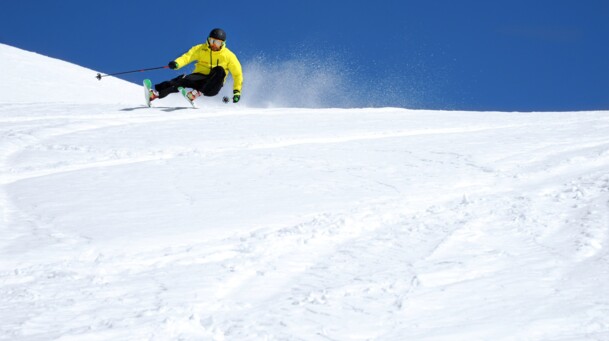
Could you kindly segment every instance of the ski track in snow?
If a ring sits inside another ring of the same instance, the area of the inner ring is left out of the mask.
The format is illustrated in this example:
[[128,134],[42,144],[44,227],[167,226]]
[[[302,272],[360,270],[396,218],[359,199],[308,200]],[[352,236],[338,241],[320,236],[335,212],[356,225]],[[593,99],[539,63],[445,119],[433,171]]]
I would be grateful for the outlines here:
[[0,202],[2,210],[0,281],[0,340],[90,339],[347,340],[609,340],[609,297],[604,284],[609,280],[607,247],[609,222],[609,120],[604,113],[472,113],[411,111],[398,109],[182,109],[52,103],[0,104]]

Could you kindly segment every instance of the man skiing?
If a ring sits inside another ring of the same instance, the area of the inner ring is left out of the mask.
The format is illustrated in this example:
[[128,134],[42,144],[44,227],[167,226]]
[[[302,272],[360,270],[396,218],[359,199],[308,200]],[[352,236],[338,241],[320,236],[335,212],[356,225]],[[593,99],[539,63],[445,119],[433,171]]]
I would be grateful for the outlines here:
[[168,67],[175,70],[179,69],[194,61],[197,61],[193,73],[186,75],[181,75],[173,79],[155,85],[155,90],[150,89],[149,93],[150,101],[159,98],[165,97],[169,94],[179,92],[181,88],[191,88],[192,90],[185,94],[191,102],[198,97],[202,95],[207,96],[216,96],[222,88],[229,71],[232,75],[233,79],[233,103],[239,102],[241,95],[241,90],[243,78],[241,65],[235,54],[226,47],[226,35],[225,31],[219,28],[215,28],[210,33],[206,43],[197,45],[193,47],[186,53],[174,60],[168,63]]

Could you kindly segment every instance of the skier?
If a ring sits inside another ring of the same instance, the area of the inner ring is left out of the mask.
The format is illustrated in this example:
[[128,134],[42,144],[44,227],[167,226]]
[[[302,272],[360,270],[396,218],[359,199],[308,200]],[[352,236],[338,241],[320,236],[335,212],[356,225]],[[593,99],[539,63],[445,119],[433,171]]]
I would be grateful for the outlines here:
[[226,35],[225,31],[219,28],[215,28],[210,33],[206,43],[197,45],[193,47],[186,53],[174,60],[168,63],[168,67],[175,70],[179,69],[196,60],[194,72],[188,75],[181,75],[168,81],[165,81],[155,85],[155,90],[150,89],[150,101],[159,98],[165,97],[169,94],[178,92],[180,87],[193,89],[186,94],[188,98],[191,102],[198,97],[202,95],[207,96],[216,96],[222,88],[229,71],[233,77],[233,103],[239,102],[241,95],[241,90],[243,78],[241,65],[235,54],[226,47]]

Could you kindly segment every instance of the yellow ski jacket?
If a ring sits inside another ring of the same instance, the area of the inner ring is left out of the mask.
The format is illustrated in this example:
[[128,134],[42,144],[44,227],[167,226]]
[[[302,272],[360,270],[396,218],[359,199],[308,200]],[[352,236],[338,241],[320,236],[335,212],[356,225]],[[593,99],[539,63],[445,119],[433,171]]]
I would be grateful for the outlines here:
[[224,68],[226,72],[225,82],[229,72],[232,74],[234,84],[233,85],[233,90],[241,91],[243,77],[241,65],[235,54],[225,46],[220,51],[212,51],[208,43],[205,43],[194,46],[186,53],[174,60],[177,64],[179,69],[194,61],[197,61],[193,73],[199,73],[208,75],[213,67],[220,66]]

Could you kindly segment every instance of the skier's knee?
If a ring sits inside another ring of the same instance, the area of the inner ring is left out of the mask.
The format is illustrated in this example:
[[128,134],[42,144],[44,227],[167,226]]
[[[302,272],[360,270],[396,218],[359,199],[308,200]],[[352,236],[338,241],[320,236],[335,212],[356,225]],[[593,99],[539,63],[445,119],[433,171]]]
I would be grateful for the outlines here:
[[209,97],[217,95],[222,87],[222,86],[219,87],[207,88],[202,91],[204,95],[205,96]]

